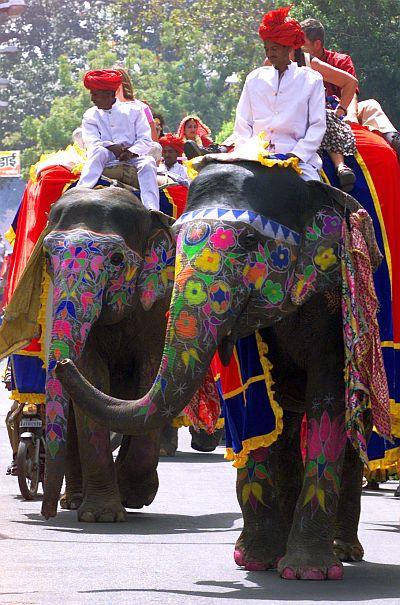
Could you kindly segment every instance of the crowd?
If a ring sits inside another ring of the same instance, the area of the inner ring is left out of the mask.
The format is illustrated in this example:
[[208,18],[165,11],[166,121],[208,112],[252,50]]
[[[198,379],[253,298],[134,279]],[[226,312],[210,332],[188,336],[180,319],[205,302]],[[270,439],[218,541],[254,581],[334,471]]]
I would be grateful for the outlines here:
[[128,162],[137,168],[142,200],[147,208],[158,208],[157,173],[169,175],[176,182],[187,185],[189,181],[182,159],[194,157],[205,153],[227,151],[242,146],[248,139],[263,133],[269,143],[268,149],[271,153],[297,157],[304,179],[320,179],[321,153],[326,150],[333,161],[340,185],[346,191],[351,191],[355,181],[354,172],[345,164],[345,157],[356,153],[355,138],[348,123],[359,123],[371,130],[379,133],[400,157],[400,135],[376,100],[358,101],[359,88],[351,56],[325,49],[324,26],[314,19],[308,19],[301,24],[288,16],[289,7],[266,13],[258,32],[264,44],[266,56],[265,64],[251,72],[246,79],[237,108],[233,136],[222,146],[214,145],[209,127],[196,115],[185,115],[174,134],[165,132],[165,123],[162,115],[153,113],[148,103],[135,98],[133,87],[127,71],[121,68],[91,71],[85,74],[84,85],[90,90],[93,106],[84,114],[82,124],[82,138],[87,151],[87,159],[79,181],[80,186],[93,187],[97,182],[105,166],[121,161]]

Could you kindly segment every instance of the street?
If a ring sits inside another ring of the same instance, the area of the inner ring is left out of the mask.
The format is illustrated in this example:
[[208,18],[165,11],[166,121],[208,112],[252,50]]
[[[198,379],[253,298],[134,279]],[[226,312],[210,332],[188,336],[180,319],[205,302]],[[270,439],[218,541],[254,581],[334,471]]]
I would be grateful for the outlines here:
[[366,553],[364,563],[346,565],[344,581],[338,582],[295,582],[281,580],[276,572],[246,572],[236,567],[233,558],[233,547],[241,528],[241,516],[235,493],[235,470],[223,457],[224,450],[220,446],[213,454],[199,454],[190,449],[190,436],[187,429],[180,429],[179,451],[175,458],[162,459],[159,465],[160,489],[154,503],[143,511],[129,511],[128,522],[121,524],[97,524],[77,523],[75,511],[59,511],[57,518],[46,521],[40,515],[40,499],[27,503],[18,494],[17,478],[4,475],[11,457],[4,420],[8,407],[8,394],[1,387],[0,397],[0,559],[2,566],[0,585],[0,603],[16,604],[94,604],[98,605],[127,604],[153,604],[211,605],[215,603],[257,605],[263,603],[369,603],[400,604],[400,500],[393,498],[395,482],[382,485],[379,493],[364,493],[360,535]]

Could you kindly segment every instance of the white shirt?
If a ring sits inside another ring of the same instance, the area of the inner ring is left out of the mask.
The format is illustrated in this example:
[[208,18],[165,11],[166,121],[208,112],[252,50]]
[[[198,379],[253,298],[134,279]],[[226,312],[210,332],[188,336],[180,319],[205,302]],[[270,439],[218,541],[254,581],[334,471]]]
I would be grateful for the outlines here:
[[326,129],[325,94],[322,76],[315,71],[304,67],[298,67],[297,63],[291,63],[279,80],[279,71],[271,66],[264,66],[254,70],[247,76],[237,108],[234,132],[237,139],[236,145],[240,146],[253,136],[264,131],[271,144],[271,151],[277,153],[293,153],[305,163],[309,163],[318,168],[323,165],[317,152]]
[[85,112],[82,122],[82,135],[84,143],[87,149],[98,146],[108,147],[114,144],[118,144],[129,146],[129,151],[139,155],[146,155],[150,149],[152,145],[151,133],[149,124],[143,109],[136,103],[122,103],[117,100],[110,110],[103,110],[96,107],[92,107]]
[[186,167],[181,164],[177,162],[172,166],[169,169],[164,162],[161,162],[159,166],[157,171],[163,174],[168,174],[173,180],[182,185],[189,187],[190,181],[187,172]]

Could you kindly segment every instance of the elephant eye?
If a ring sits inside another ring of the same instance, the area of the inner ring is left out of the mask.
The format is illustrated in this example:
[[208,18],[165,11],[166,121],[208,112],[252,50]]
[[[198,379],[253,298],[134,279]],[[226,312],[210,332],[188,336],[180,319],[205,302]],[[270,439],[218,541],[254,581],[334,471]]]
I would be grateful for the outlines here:
[[121,264],[124,258],[122,253],[115,253],[111,256],[110,260],[111,264],[115,266],[117,266]]
[[249,233],[240,239],[240,243],[245,249],[250,250],[254,249],[258,244],[258,239],[256,235],[251,233]]

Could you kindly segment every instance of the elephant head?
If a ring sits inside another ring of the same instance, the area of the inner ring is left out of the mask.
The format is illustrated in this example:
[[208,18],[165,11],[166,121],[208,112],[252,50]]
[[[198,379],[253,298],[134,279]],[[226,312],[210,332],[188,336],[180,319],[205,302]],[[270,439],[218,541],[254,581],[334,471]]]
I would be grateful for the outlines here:
[[[299,302],[293,293],[299,292],[302,271],[309,255],[303,251],[309,228],[318,233],[320,222],[324,223],[329,252],[317,251],[321,258],[311,259],[311,264],[319,266],[323,290],[340,272],[338,245],[341,230],[337,228],[345,213],[340,203],[341,193],[317,183],[307,184],[289,169],[264,169],[253,164],[242,164],[207,166],[192,184],[189,192],[188,211],[174,224],[177,240],[175,279],[163,356],[157,377],[149,393],[140,400],[127,403],[103,395],[82,378],[72,364],[67,362],[58,366],[57,373],[75,401],[100,422],[121,432],[134,433],[147,428],[155,428],[170,416],[178,414],[189,402],[199,386],[217,348],[224,362],[229,359],[233,345],[237,339],[280,320],[287,314],[295,311]],[[318,292],[318,278],[313,285]]]
[[90,332],[96,322],[105,325],[112,325],[134,314],[138,304],[149,310],[156,300],[168,295],[172,288],[175,257],[175,244],[169,229],[169,218],[157,212],[149,212],[130,194],[118,189],[96,191],[76,189],[63,196],[53,207],[49,219],[50,230],[43,242],[47,270],[53,283],[51,322],[48,356],[48,371],[46,385],[46,467],[43,515],[54,516],[64,474],[69,398],[54,372],[57,362],[67,358],[79,360]]

